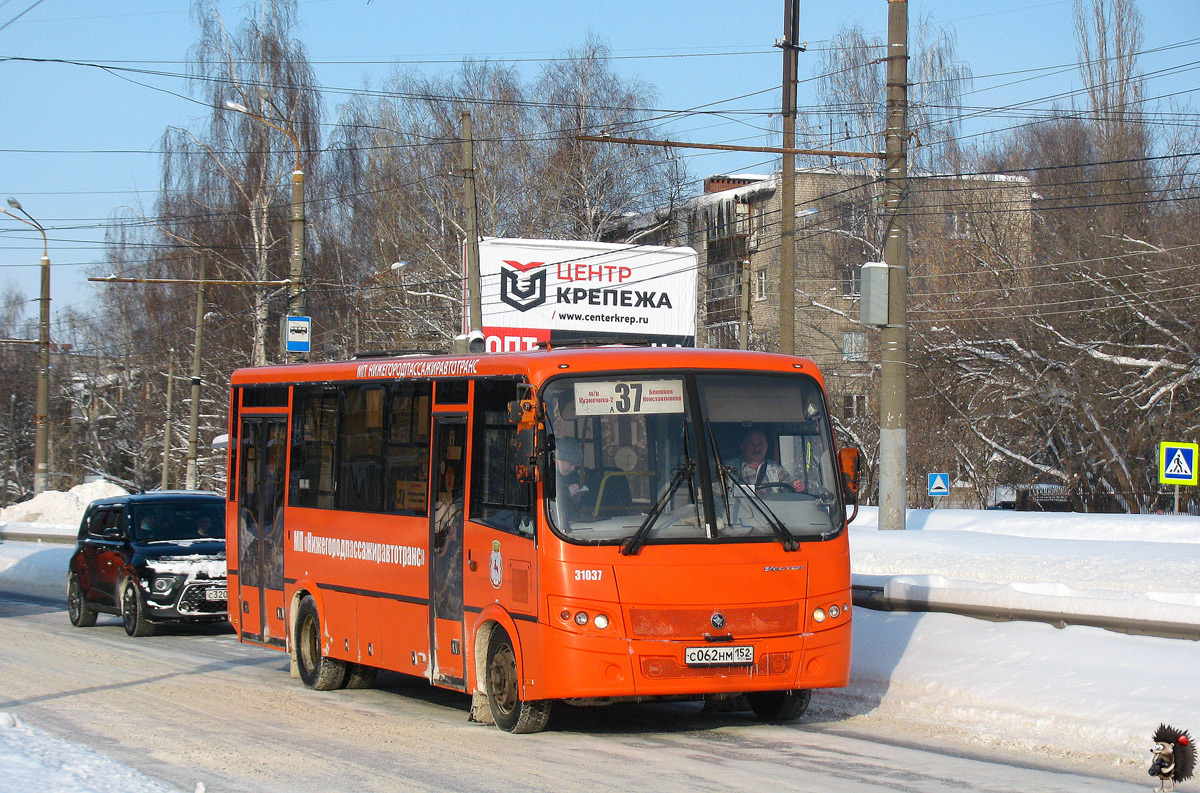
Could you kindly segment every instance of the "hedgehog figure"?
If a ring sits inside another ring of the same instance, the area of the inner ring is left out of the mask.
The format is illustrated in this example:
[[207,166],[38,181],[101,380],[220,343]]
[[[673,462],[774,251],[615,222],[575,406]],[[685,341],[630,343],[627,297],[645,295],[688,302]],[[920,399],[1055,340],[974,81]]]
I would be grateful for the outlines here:
[[[1154,745],[1152,762],[1149,769],[1149,775],[1159,779],[1159,784],[1154,793],[1163,793],[1174,790],[1175,783],[1184,781],[1191,777],[1195,766],[1195,749],[1190,736],[1186,730],[1179,730],[1161,723],[1153,736]],[[1165,787],[1170,781],[1170,788]]]

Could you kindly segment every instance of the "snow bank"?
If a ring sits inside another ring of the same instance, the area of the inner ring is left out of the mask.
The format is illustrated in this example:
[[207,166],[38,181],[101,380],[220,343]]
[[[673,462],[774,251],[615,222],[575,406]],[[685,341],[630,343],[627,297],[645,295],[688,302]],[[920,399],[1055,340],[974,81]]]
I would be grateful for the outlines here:
[[[855,585],[882,587],[885,595],[947,605],[983,606],[999,610],[1020,609],[1200,625],[1200,517],[1073,515],[956,510],[911,511],[907,531],[878,531],[873,524],[874,512],[853,522],[850,530],[851,562]],[[1127,538],[1142,533],[1140,542]]]
[[97,481],[76,486],[65,493],[61,491],[46,491],[25,502],[13,505],[0,511],[0,523],[53,524],[77,527],[88,504],[93,500],[127,494],[126,490],[115,484],[105,481]]
[[5,542],[0,557],[0,591],[18,592],[65,602],[68,566],[75,546],[69,545],[17,542]]
[[166,787],[138,772],[80,745],[66,742],[25,724],[14,715],[0,711],[0,793],[29,793],[36,790],[45,793],[177,793],[176,789]]
[[[1140,515],[1020,512],[1010,510],[914,509],[908,511],[906,531],[966,531],[1034,538],[1097,541],[1170,542],[1200,544],[1200,517],[1183,515]],[[862,507],[852,527],[877,529],[878,507]]]
[[1172,682],[1180,671],[1196,667],[1197,644],[1189,641],[1117,634],[1087,627],[1056,628],[1038,623],[992,623],[949,614],[888,613],[857,609],[854,618],[854,645],[850,685],[846,689],[816,691],[813,700],[814,712],[859,714],[869,712],[921,727],[931,724],[961,732],[969,742],[1059,756],[1093,755],[1104,764],[1145,767],[1149,760],[1150,736],[1160,722],[1191,725],[1200,711],[1200,689]]

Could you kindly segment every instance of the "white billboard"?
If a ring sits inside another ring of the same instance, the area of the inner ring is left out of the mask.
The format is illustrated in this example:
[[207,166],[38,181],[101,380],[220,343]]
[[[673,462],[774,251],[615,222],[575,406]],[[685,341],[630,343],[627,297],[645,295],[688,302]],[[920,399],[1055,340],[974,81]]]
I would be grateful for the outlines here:
[[691,248],[567,241],[485,238],[480,242],[480,273],[483,330],[489,351],[533,349],[539,342],[594,338],[634,338],[661,345],[695,346],[697,253]]

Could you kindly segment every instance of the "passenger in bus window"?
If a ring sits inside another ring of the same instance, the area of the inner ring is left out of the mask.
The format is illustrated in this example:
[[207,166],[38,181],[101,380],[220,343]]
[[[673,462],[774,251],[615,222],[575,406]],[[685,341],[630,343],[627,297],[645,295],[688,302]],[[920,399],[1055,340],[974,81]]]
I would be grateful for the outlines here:
[[752,428],[745,433],[740,445],[741,455],[731,462],[743,482],[756,488],[772,484],[790,485],[797,492],[805,492],[806,485],[803,479],[796,477],[779,463],[767,460],[768,444],[765,433],[761,430]]
[[579,515],[582,498],[589,488],[581,483],[579,468],[582,462],[582,450],[577,439],[569,437],[557,439],[555,451],[556,470],[556,498],[560,520],[565,525],[569,525],[570,521]]

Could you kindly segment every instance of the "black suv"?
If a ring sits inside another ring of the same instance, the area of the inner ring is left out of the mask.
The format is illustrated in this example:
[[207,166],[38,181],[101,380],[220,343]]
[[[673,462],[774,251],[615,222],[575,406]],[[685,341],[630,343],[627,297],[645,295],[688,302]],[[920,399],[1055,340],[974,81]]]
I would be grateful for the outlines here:
[[68,579],[68,607],[71,624],[81,628],[95,625],[97,611],[120,615],[130,636],[149,636],[157,623],[189,621],[217,621],[227,619],[226,563],[224,521],[226,500],[217,493],[194,491],[161,491],[96,500],[89,505],[81,522],[76,549],[70,560]]

